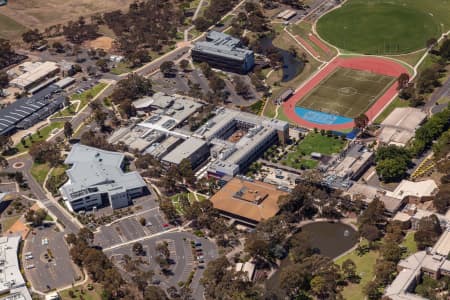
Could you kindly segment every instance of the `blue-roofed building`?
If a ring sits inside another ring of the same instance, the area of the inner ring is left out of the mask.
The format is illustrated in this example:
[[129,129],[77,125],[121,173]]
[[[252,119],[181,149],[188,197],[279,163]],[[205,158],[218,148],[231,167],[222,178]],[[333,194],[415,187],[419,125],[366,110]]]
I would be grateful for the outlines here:
[[240,40],[223,33],[215,31],[209,31],[206,36],[206,41],[197,42],[191,51],[192,59],[197,62],[206,62],[213,67],[227,71],[229,71],[244,74],[251,70],[254,65],[254,53],[243,46]]

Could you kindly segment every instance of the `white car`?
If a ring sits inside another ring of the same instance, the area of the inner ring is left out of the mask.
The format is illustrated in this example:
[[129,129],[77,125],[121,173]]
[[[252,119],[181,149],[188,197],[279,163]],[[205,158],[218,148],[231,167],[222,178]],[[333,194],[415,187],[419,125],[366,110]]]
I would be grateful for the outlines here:
[[35,267],[32,263],[31,265],[27,265],[26,268],[27,269],[33,269]]

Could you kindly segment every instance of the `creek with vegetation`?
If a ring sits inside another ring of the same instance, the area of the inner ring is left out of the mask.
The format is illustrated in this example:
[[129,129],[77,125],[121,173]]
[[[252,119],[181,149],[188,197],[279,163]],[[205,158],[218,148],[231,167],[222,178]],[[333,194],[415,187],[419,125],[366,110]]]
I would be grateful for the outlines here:
[[266,36],[259,40],[261,48],[265,52],[270,49],[273,48],[277,50],[281,58],[283,63],[282,68],[283,71],[282,82],[287,82],[293,79],[303,70],[304,66],[304,62],[299,59],[294,53],[285,49],[279,48],[274,46],[270,37]]

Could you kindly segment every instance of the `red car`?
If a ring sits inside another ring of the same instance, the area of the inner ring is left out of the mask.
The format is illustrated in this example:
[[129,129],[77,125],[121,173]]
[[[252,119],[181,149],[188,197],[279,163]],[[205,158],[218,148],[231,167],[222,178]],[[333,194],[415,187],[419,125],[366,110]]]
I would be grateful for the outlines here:
[[166,223],[162,225],[164,226],[163,227],[167,228],[167,227],[171,226],[167,223]]

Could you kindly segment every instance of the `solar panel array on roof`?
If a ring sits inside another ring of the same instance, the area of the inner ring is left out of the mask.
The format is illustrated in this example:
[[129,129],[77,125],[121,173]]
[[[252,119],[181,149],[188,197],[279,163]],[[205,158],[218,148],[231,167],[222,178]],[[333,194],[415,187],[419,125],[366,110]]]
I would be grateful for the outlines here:
[[1,110],[0,111],[0,135],[7,134],[13,131],[17,128],[22,129],[27,128],[44,119],[61,107],[64,101],[64,96],[59,96],[54,99],[54,94],[61,90],[55,85],[51,85],[46,88],[38,92],[32,96],[18,99],[13,103]]

